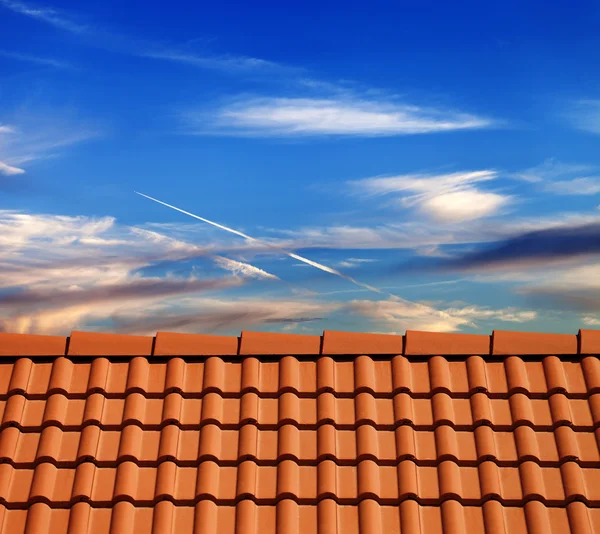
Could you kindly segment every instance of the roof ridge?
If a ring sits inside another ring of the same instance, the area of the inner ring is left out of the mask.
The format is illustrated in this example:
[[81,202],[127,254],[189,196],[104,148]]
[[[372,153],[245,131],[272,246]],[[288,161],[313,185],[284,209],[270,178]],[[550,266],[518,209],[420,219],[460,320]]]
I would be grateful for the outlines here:
[[246,356],[254,355],[269,356],[302,355],[370,355],[443,356],[508,356],[513,355],[542,356],[581,355],[600,354],[600,330],[580,329],[577,334],[565,334],[495,330],[489,335],[429,332],[407,330],[405,335],[344,332],[325,330],[321,336],[297,334],[242,331],[240,336],[226,336],[165,332],[157,332],[156,336],[144,336],[124,334],[73,331],[70,336],[55,336],[31,334],[5,333],[0,332],[0,356],[12,357],[31,356],[53,357],[66,356]]

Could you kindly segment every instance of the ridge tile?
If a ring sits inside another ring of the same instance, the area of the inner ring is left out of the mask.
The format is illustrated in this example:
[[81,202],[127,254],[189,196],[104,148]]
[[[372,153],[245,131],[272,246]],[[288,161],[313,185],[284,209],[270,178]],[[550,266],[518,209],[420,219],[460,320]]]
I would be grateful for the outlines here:
[[238,351],[238,338],[234,336],[218,336],[199,334],[173,333],[166,332],[157,332],[154,351],[154,356],[228,356],[237,355]]
[[578,342],[577,335],[521,332],[494,330],[492,336],[492,355],[578,355]]
[[468,355],[488,356],[490,352],[490,337],[485,335],[427,332],[407,330],[405,338],[405,355],[422,355],[427,356],[432,355]]
[[314,336],[295,334],[267,333],[258,332],[242,331],[240,343],[239,355],[259,355],[266,356],[277,355],[281,356],[286,355],[320,355],[321,336]]
[[67,338],[62,336],[54,336],[8,333],[0,332],[0,356],[19,357],[28,356],[65,356]]
[[378,334],[347,332],[342,332],[325,330],[323,334],[323,343],[322,354],[325,355],[385,355],[401,355],[403,352],[403,336],[387,334]]
[[153,337],[103,333],[73,331],[71,335],[68,351],[68,356],[150,356],[152,352]]
[[580,348],[580,353],[585,355],[590,354],[600,355],[600,330],[579,330]]

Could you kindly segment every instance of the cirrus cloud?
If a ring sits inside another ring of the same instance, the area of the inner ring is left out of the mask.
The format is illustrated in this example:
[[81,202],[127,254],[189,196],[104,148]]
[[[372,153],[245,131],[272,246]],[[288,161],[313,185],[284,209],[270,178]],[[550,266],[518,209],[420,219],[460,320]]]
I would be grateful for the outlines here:
[[493,121],[487,118],[452,110],[445,110],[355,98],[311,98],[266,97],[242,99],[224,106],[214,113],[194,112],[185,114],[183,118],[190,128],[190,133],[220,133],[228,135],[271,136],[277,137],[294,136],[391,136],[486,128],[493,125]]

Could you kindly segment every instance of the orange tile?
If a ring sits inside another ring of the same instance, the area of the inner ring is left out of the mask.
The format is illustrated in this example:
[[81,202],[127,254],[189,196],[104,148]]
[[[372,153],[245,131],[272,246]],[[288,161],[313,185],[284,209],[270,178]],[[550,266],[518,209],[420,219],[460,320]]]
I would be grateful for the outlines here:
[[580,345],[580,354],[591,354],[600,355],[600,330],[587,330],[583,329],[579,331]]
[[153,337],[85,332],[76,331],[71,334],[68,351],[68,356],[147,356],[151,355],[153,341]]
[[578,340],[576,335],[562,334],[552,334],[530,333],[494,330],[492,336],[492,355],[574,355],[578,354]]
[[[208,532],[298,532],[416,533],[525,532],[598,534],[600,496],[597,481],[600,458],[600,364],[596,355],[562,357],[573,337],[494,333],[496,341],[523,347],[491,361],[484,351],[455,347],[490,339],[484,336],[422,334],[422,343],[430,343],[428,358],[411,359],[411,339],[416,343],[421,333],[408,332],[405,354],[384,347],[402,337],[325,333],[322,348],[334,356],[320,356],[320,338],[245,333],[247,348],[258,342],[255,354],[233,359],[238,338],[223,338],[234,350],[219,351],[219,337],[161,333],[157,336],[154,355],[133,346],[152,347],[152,338],[73,334],[71,348],[86,339],[100,351],[84,361],[59,354],[51,361],[25,357],[0,363],[0,533],[48,531],[105,534],[126,531],[145,533]],[[123,344],[115,351],[101,349],[106,342]],[[336,359],[336,354],[356,357]]]
[[325,330],[323,334],[323,343],[322,354],[327,355],[370,355],[389,354],[394,355],[403,353],[403,336],[393,335],[340,332]]
[[27,356],[65,356],[67,338],[60,336],[49,336],[22,334],[15,334],[0,332],[0,356],[18,357]]
[[316,355],[320,354],[321,337],[295,334],[279,334],[263,333],[243,331],[241,335],[240,348],[239,355]]
[[238,351],[238,338],[231,336],[213,336],[211,335],[157,332],[154,350],[154,355],[159,356],[188,356],[237,355]]
[[405,337],[406,344],[405,351],[405,355],[478,355],[487,356],[490,352],[490,336],[467,334],[452,334],[444,333],[424,332],[408,330]]

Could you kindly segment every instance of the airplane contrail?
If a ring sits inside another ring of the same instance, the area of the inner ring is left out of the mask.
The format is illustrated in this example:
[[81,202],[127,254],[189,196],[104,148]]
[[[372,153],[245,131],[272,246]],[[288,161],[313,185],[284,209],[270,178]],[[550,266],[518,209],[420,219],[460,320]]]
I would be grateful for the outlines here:
[[413,302],[383,291],[373,286],[361,282],[335,269],[311,260],[279,247],[255,238],[236,230],[202,217],[139,192],[133,191],[137,194],[148,199],[194,218],[228,232],[242,237],[251,242],[257,243],[268,248],[275,250],[299,261],[323,271],[340,277],[358,286],[378,294],[386,295],[396,301],[420,307],[430,312],[433,312],[446,319],[454,319],[451,315],[426,305]]

